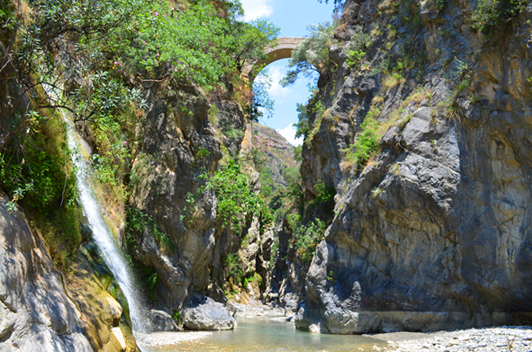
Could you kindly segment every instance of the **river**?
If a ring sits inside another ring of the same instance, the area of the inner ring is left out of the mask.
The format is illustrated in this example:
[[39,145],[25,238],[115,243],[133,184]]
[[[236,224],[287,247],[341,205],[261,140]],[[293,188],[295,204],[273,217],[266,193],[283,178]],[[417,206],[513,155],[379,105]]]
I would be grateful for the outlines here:
[[[337,351],[371,351],[376,344],[381,349],[387,345],[381,341],[367,337],[355,335],[340,335],[316,334],[296,329],[294,324],[286,322],[284,318],[257,317],[253,318],[237,318],[238,325],[234,330],[214,332],[194,341],[184,341],[174,344],[162,344],[166,337],[170,337],[170,333],[157,334],[152,335],[152,341],[157,341],[161,346],[142,346],[142,352],[155,352],[164,351],[168,352],[187,351],[234,351],[238,352],[265,351],[326,351],[330,352]],[[171,333],[174,334],[188,334],[184,333]]]

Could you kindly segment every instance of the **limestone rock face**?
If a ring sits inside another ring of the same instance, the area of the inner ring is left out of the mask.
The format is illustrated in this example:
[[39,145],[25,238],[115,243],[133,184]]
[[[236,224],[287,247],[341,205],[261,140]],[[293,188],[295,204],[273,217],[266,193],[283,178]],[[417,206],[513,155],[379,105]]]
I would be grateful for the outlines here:
[[[532,93],[529,84],[523,79],[530,76],[527,20],[532,19],[530,6],[489,40],[472,30],[468,22],[475,7],[468,1],[459,1],[439,15],[423,6],[416,8],[424,22],[414,34],[408,24],[391,18],[392,11],[374,12],[378,5],[375,1],[358,2],[347,1],[342,19],[349,38],[357,29],[369,33],[374,26],[390,21],[398,33],[406,33],[391,44],[390,53],[423,52],[428,56],[426,65],[407,72],[403,81],[386,89],[381,89],[382,75],[371,71],[383,58],[376,48],[385,42],[386,36],[375,36],[362,63],[369,65],[370,71],[350,71],[342,59],[350,48],[348,41],[335,52],[341,65],[337,72],[335,99],[330,105],[332,115],[339,114],[338,129],[326,129],[323,123],[310,148],[304,149],[303,154],[308,165],[340,165],[344,159],[334,148],[320,148],[327,141],[338,141],[354,137],[372,104],[380,100],[380,113],[374,117],[382,124],[396,116],[398,121],[382,137],[380,154],[363,170],[329,167],[312,177],[330,178],[342,197],[337,200],[335,217],[314,257],[306,279],[306,298],[296,317],[296,326],[316,332],[339,333],[359,333],[400,330],[425,331],[497,324],[523,324],[532,322],[532,233],[530,229],[532,189],[531,104]],[[350,119],[348,133],[341,127],[344,119]],[[332,82],[322,77],[321,86],[332,86]],[[423,80],[414,76],[420,69]],[[456,90],[461,83],[467,87]]]
[[223,304],[216,302],[211,298],[198,295],[195,295],[186,306],[182,309],[182,320],[185,327],[192,330],[229,330],[234,328],[237,324],[235,319],[231,315],[227,309]]
[[[237,231],[215,227],[217,200],[212,189],[205,187],[206,177],[216,171],[224,147],[233,158],[239,155],[246,128],[246,120],[242,109],[237,103],[223,99],[215,95],[209,101],[201,90],[195,86],[181,81],[171,80],[163,86],[156,86],[150,90],[147,99],[149,106],[146,125],[139,127],[143,139],[133,163],[134,185],[130,201],[134,206],[153,217],[160,230],[168,236],[173,248],[164,248],[161,241],[146,232],[137,237],[133,257],[145,265],[155,269],[159,282],[156,291],[160,306],[165,312],[181,311],[184,304],[197,294],[210,297],[220,302],[227,302],[222,289],[229,276],[225,263],[228,254],[238,254],[243,276],[259,272],[267,279],[266,267],[270,260],[268,254],[273,244],[273,238],[262,242],[261,219],[255,217]],[[201,320],[201,315],[189,310],[187,327],[213,329],[229,328],[216,323],[212,325],[190,321],[195,317]],[[256,193],[260,191],[259,174],[253,170],[246,170],[250,176],[251,186]],[[235,282],[235,290],[239,289],[240,282]]]
[[9,213],[6,207],[8,200],[5,195],[0,193],[0,351],[68,351],[85,352],[92,351],[92,347],[82,332],[80,317],[80,313],[72,301],[64,284],[63,277],[57,272],[53,270],[53,263],[40,238],[33,235],[20,211]]
[[[161,303],[170,311],[174,310],[179,311],[189,292],[189,287],[207,287],[210,279],[208,265],[212,256],[215,241],[213,224],[216,217],[216,199],[212,190],[195,195],[200,185],[198,180],[201,173],[213,171],[221,156],[220,143],[216,136],[216,131],[208,119],[211,106],[202,92],[195,86],[171,80],[169,87],[155,87],[149,92],[148,101],[150,105],[148,113],[146,126],[142,126],[144,139],[141,151],[136,157],[133,163],[133,169],[138,178],[131,196],[131,202],[138,208],[153,216],[160,230],[167,235],[175,250],[164,251],[151,235],[146,234],[137,240],[138,244],[134,257],[145,265],[155,269],[162,284],[157,291]],[[193,204],[187,203],[187,195],[194,198]],[[232,109],[231,103],[227,103],[221,108]]]

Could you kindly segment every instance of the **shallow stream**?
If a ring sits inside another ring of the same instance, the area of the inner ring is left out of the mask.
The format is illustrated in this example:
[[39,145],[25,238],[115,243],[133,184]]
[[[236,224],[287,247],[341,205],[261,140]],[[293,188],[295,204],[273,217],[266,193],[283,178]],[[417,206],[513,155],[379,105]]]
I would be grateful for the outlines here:
[[223,331],[210,333],[206,336],[193,341],[183,341],[172,345],[164,344],[165,336],[172,340],[171,334],[189,334],[185,333],[164,333],[160,335],[154,334],[150,337],[161,346],[143,346],[141,351],[146,352],[168,351],[166,352],[189,351],[288,351],[372,351],[375,345],[381,348],[387,346],[384,342],[367,337],[355,335],[340,335],[314,334],[296,329],[294,324],[286,322],[281,318],[262,317],[260,318],[237,318],[238,325],[233,331]]

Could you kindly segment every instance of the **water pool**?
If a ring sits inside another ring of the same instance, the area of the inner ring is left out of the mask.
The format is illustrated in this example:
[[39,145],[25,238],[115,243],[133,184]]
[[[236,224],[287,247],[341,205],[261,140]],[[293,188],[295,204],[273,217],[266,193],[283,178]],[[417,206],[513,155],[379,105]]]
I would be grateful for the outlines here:
[[[294,324],[286,322],[284,318],[257,317],[253,318],[237,318],[238,324],[236,330],[215,332],[200,339],[192,341],[183,341],[176,344],[142,347],[142,352],[168,351],[166,352],[189,351],[281,351],[371,351],[375,345],[381,348],[387,345],[381,341],[367,337],[355,335],[340,335],[314,334],[296,329]],[[171,333],[175,334],[187,334],[185,333]],[[152,338],[158,335],[154,334]]]

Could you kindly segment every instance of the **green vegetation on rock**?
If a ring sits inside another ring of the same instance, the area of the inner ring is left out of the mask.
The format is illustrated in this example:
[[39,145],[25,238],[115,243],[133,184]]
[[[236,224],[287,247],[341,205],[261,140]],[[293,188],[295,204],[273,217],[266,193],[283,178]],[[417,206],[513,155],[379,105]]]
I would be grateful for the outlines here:
[[222,229],[229,226],[238,231],[254,215],[262,215],[264,223],[271,221],[271,216],[269,210],[262,199],[250,188],[251,186],[248,176],[242,172],[240,164],[235,159],[229,158],[226,164],[222,165],[219,170],[210,179],[207,187],[213,188],[218,200],[218,222]]
[[521,12],[523,4],[523,0],[479,0],[476,8],[472,16],[472,28],[477,29],[486,34],[490,34],[494,29],[511,20]]

